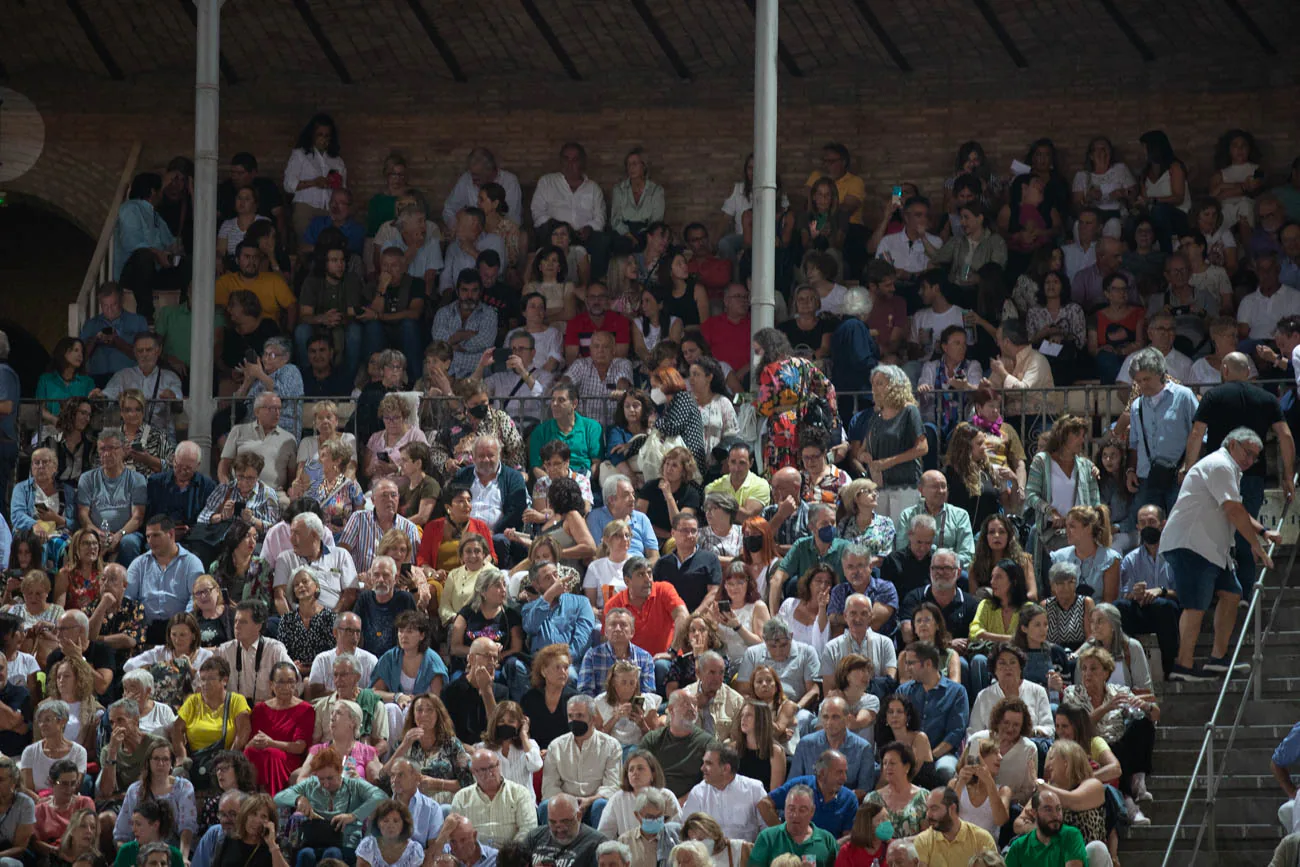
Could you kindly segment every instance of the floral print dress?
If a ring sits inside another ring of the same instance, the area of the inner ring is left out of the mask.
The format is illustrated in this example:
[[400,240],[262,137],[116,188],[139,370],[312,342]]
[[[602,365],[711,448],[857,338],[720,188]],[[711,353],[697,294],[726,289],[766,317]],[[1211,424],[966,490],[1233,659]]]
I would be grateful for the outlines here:
[[[446,780],[456,780],[462,789],[474,784],[473,775],[470,769],[470,757],[464,746],[457,736],[452,735],[443,743],[427,751],[418,739],[411,745],[407,757],[419,767],[423,775]],[[430,796],[439,803],[450,804],[455,793],[439,791]]]
[[913,796],[902,810],[895,812],[888,808],[881,790],[876,790],[869,793],[863,803],[879,804],[892,824],[896,838],[911,837],[921,832],[926,815],[926,803],[927,789],[916,787]]
[[833,416],[838,413],[834,387],[816,364],[808,359],[793,357],[765,365],[761,371],[755,405],[757,412],[768,420],[768,434],[764,449],[765,468],[770,472],[789,466],[797,466],[799,455],[797,427],[804,415],[811,398],[818,397],[825,399]]
[[296,663],[310,665],[317,655],[334,647],[336,642],[332,632],[336,617],[335,611],[321,607],[312,618],[310,624],[303,624],[302,618],[297,611],[292,612],[281,619],[279,638],[290,657]]
[[79,572],[71,572],[68,576],[68,584],[66,593],[65,606],[67,610],[82,610],[91,611],[97,603],[100,592],[100,572],[95,572],[89,575]]
[[875,513],[866,530],[860,530],[855,516],[846,517],[837,527],[837,536],[853,543],[865,545],[871,549],[874,556],[884,557],[893,552],[896,534],[896,527],[893,521],[883,514]]
[[332,487],[327,488],[323,479],[312,484],[306,493],[307,498],[315,500],[321,507],[325,522],[337,539],[352,513],[365,507],[365,497],[358,483],[341,472],[334,481]]

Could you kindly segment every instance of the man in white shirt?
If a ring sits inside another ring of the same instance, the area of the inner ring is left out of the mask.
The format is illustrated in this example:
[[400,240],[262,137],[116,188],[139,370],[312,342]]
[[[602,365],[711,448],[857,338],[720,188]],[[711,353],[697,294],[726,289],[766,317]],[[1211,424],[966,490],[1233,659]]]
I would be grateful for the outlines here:
[[520,185],[517,176],[506,170],[498,168],[493,153],[485,148],[475,148],[469,154],[467,171],[461,175],[451,193],[445,201],[442,213],[443,221],[449,228],[453,226],[458,212],[465,207],[479,207],[479,190],[487,183],[497,183],[504,189],[507,208],[507,217],[519,224],[523,223]]
[[592,279],[602,279],[607,271],[609,243],[606,231],[606,202],[600,187],[586,175],[586,151],[578,142],[566,142],[560,150],[561,171],[542,176],[537,183],[531,205],[534,226],[538,227],[539,236],[550,237],[550,222],[562,222],[570,225],[592,258]]
[[544,759],[540,810],[545,813],[548,799],[565,793],[578,801],[578,810],[586,824],[597,827],[606,802],[619,790],[622,764],[622,747],[614,737],[594,728],[595,704],[590,696],[579,694],[570,698],[566,707],[570,731],[552,740]]
[[162,348],[159,338],[151,332],[145,331],[134,336],[133,345],[137,366],[117,371],[102,390],[96,389],[90,393],[90,397],[105,397],[116,401],[124,391],[135,389],[143,392],[146,402],[143,422],[163,431],[174,437],[175,433],[170,401],[179,401],[184,398],[182,382],[176,373],[158,366]]
[[1300,290],[1282,284],[1280,279],[1281,269],[1277,253],[1273,251],[1262,251],[1255,256],[1255,268],[1258,279],[1258,289],[1242,299],[1237,312],[1239,335],[1253,344],[1241,350],[1249,353],[1255,343],[1269,340],[1278,321],[1284,316],[1300,314]]
[[283,644],[279,640],[263,637],[262,632],[268,613],[267,605],[260,599],[244,600],[237,606],[233,624],[234,638],[218,646],[217,653],[230,665],[229,689],[245,696],[250,706],[271,697],[271,674],[276,664],[283,662],[294,664]]
[[1100,231],[1102,220],[1100,211],[1093,207],[1088,207],[1081,211],[1076,223],[1077,240],[1062,246],[1066,275],[1072,282],[1080,271],[1096,263],[1097,241]]
[[682,806],[681,815],[688,816],[697,812],[705,813],[717,821],[728,839],[753,840],[766,826],[758,811],[758,804],[767,794],[765,783],[752,778],[738,775],[739,757],[735,748],[720,741],[713,741],[707,749],[702,762],[703,781],[693,787]]
[[255,452],[264,459],[260,480],[278,492],[286,491],[295,471],[298,444],[293,434],[279,426],[282,403],[281,398],[273,392],[263,391],[254,400],[254,421],[233,426],[224,444],[218,466],[218,482],[225,483],[234,481],[232,470],[235,457],[246,452]]
[[[919,294],[923,307],[913,314],[910,334],[907,340],[912,347],[912,356],[927,360],[933,356],[938,340],[944,329],[952,325],[964,326],[964,310],[950,303],[942,291],[944,272],[938,269],[933,269],[923,273],[920,279]],[[920,362],[911,362],[908,367],[914,364],[919,375]]]
[[[1146,331],[1151,346],[1157,349],[1164,355],[1167,372],[1180,383],[1192,381],[1192,360],[1173,347],[1176,334],[1176,321],[1172,314],[1164,312],[1158,312],[1148,317]],[[1133,381],[1130,368],[1137,352],[1126,357],[1116,378],[1117,383],[1131,384]]]
[[353,655],[361,669],[361,682],[368,685],[371,681],[371,675],[378,660],[375,655],[359,647],[362,625],[359,616],[351,612],[344,612],[337,617],[333,630],[336,646],[317,655],[313,661],[306,686],[306,699],[313,700],[335,691],[334,664],[339,655]]
[[903,206],[904,231],[884,235],[877,247],[876,257],[891,262],[895,267],[899,279],[912,280],[929,268],[929,260],[925,249],[927,241],[934,249],[942,246],[943,240],[925,230],[928,224],[930,203],[926,197],[914,196],[906,201]]
[[[1234,529],[1248,541],[1255,559],[1271,569],[1272,563],[1263,544],[1280,542],[1279,533],[1267,530],[1251,516],[1241,500],[1240,482],[1243,472],[1257,461],[1264,448],[1260,437],[1248,427],[1238,427],[1227,434],[1220,449],[1200,460],[1188,471],[1160,539],[1159,552],[1168,563],[1182,610],[1179,623],[1180,641],[1177,661],[1168,669],[1170,680],[1203,680],[1230,673],[1228,650],[1241,596],[1241,586],[1233,571]],[[1205,612],[1216,595],[1218,599],[1215,610],[1213,643],[1210,657],[1203,667],[1194,665],[1195,646]]]
[[293,577],[301,568],[311,572],[320,589],[319,602],[323,607],[337,611],[350,610],[355,602],[359,586],[355,565],[351,554],[343,547],[331,548],[323,541],[329,531],[318,516],[310,512],[297,514],[290,526],[291,549],[280,554],[276,561],[273,583],[273,596],[277,612],[282,615],[289,614],[294,607],[289,600],[289,587]]
[[453,798],[450,810],[467,818],[473,823],[481,838],[491,845],[500,846],[522,837],[537,828],[537,811],[531,791],[518,783],[503,779],[500,753],[480,747],[472,752],[470,766],[476,784],[458,790]]
[[441,273],[439,289],[445,293],[452,289],[456,279],[463,270],[477,268],[478,254],[486,250],[492,250],[497,253],[500,261],[506,261],[504,242],[499,234],[485,232],[485,213],[476,206],[464,207],[457,213],[454,223],[450,224],[454,230],[454,237],[444,253],[444,266]]

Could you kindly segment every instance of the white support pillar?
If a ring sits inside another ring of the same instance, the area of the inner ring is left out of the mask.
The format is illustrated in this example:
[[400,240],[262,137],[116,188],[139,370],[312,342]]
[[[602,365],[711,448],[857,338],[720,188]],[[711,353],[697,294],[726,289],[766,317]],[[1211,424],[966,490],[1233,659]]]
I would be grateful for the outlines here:
[[194,222],[193,273],[190,302],[192,312],[190,382],[191,392],[188,407],[189,437],[203,449],[202,466],[211,466],[212,426],[215,404],[213,391],[216,252],[216,197],[218,158],[220,10],[225,0],[195,0],[197,11],[196,45]]
[[753,333],[773,325],[775,301],[776,161],[778,0],[757,0],[755,8],[754,178],[753,186],[751,323]]

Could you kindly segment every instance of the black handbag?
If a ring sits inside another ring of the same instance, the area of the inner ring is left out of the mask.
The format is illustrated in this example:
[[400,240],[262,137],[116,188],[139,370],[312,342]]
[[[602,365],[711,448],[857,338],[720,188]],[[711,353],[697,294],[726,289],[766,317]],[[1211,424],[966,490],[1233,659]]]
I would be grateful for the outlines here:
[[227,690],[223,711],[221,734],[213,744],[196,751],[191,755],[190,778],[196,791],[209,791],[218,788],[215,774],[215,764],[220,754],[226,751],[226,737],[230,711],[231,695]]
[[1149,468],[1147,479],[1148,485],[1160,489],[1176,489],[1178,485],[1178,468],[1177,463],[1171,464],[1154,456],[1149,444],[1142,411],[1142,401],[1139,396],[1138,402],[1138,419],[1144,447],[1148,456]]

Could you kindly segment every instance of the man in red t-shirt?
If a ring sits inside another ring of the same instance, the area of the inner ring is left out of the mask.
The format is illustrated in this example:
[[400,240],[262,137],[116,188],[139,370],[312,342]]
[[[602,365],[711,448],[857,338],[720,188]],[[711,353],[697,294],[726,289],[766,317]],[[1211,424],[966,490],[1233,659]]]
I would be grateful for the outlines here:
[[580,357],[590,356],[590,344],[592,335],[599,331],[611,332],[615,337],[615,356],[624,358],[628,355],[630,340],[630,322],[625,316],[613,311],[608,311],[608,289],[604,284],[593,281],[586,290],[586,309],[568,322],[565,334],[565,355],[570,365]]
[[873,259],[868,264],[864,274],[872,301],[871,311],[865,320],[880,350],[882,362],[893,363],[897,360],[909,327],[906,301],[895,293],[896,268],[891,263],[882,259]]
[[715,301],[722,296],[726,287],[732,278],[732,262],[714,255],[707,228],[700,222],[688,224],[684,231],[684,240],[691,254],[687,267],[690,273],[697,274],[708,292],[711,300]]
[[750,292],[743,284],[733,283],[728,286],[724,298],[724,313],[708,318],[701,326],[701,331],[710,344],[715,358],[730,365],[734,372],[728,382],[734,390],[733,378],[740,381],[748,371],[751,355]]
[[623,573],[627,588],[616,594],[605,603],[604,612],[623,607],[631,612],[635,621],[634,629],[637,645],[653,655],[655,659],[657,688],[661,688],[666,679],[672,656],[670,649],[673,642],[676,624],[687,617],[688,609],[672,583],[654,580],[651,564],[642,557],[632,556],[624,563]]

